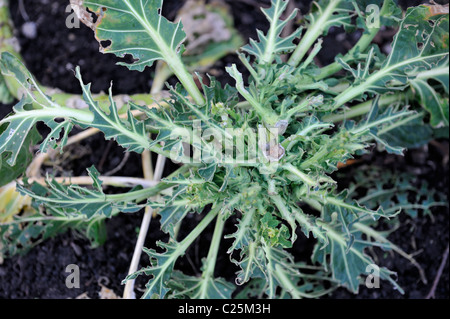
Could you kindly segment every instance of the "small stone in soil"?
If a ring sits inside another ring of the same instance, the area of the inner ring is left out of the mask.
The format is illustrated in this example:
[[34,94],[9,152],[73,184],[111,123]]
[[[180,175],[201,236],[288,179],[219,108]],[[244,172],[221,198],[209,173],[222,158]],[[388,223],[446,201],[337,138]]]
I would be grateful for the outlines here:
[[31,39],[35,39],[37,35],[37,26],[35,22],[27,22],[23,24],[21,30],[23,35],[28,38]]

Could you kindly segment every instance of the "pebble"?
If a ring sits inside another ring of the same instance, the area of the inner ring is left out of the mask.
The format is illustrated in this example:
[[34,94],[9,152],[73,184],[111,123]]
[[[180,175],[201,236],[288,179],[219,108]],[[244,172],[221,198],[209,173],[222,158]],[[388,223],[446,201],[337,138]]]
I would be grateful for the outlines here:
[[27,22],[23,24],[21,30],[24,36],[30,39],[35,39],[37,36],[37,26],[35,22]]
[[72,248],[76,256],[80,257],[81,255],[82,257],[82,251],[81,247],[76,244],[73,242],[71,242],[70,245]]

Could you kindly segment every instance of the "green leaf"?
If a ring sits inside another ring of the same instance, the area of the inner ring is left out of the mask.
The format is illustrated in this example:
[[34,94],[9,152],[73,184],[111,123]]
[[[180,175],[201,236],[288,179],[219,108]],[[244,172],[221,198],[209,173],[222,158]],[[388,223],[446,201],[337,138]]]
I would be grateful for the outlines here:
[[174,292],[170,294],[172,298],[178,298],[183,297],[191,299],[199,299],[218,300],[220,299],[227,300],[231,299],[235,286],[222,278],[216,278],[208,277],[207,279],[200,277],[188,276],[179,271],[174,271],[171,279],[168,284]]
[[152,276],[146,286],[146,292],[144,298],[150,299],[155,299],[157,298],[164,299],[170,289],[167,285],[171,277],[174,265],[181,253],[177,248],[179,245],[174,241],[172,240],[168,243],[158,242],[157,245],[165,250],[163,253],[159,253],[152,249],[148,249],[144,247],[144,251],[149,257],[151,265],[137,272],[126,277],[125,281],[137,278],[140,274],[144,273],[148,276]]
[[375,140],[381,150],[385,150],[389,153],[403,155],[405,148],[412,148],[421,146],[429,142],[432,138],[432,131],[430,127],[424,124],[423,119],[423,114],[412,111],[405,108],[403,109],[393,106],[388,107],[383,113],[379,110],[378,100],[374,100],[371,110],[367,116],[366,120],[359,124],[354,130],[354,132],[360,132],[368,129],[369,136]]
[[[361,241],[361,233],[355,230],[351,231],[354,238],[354,242],[352,246],[348,248],[348,242],[344,235],[337,229],[323,223],[323,227],[326,229],[329,240],[329,244],[324,247],[320,244],[316,245],[312,260],[320,263],[332,271],[332,278],[336,280],[343,286],[355,293],[358,293],[360,283],[359,278],[364,274],[368,275],[367,268],[376,264],[369,256],[364,253],[365,249],[371,245]],[[392,277],[396,274],[385,268],[380,268],[380,278],[389,281],[400,293],[405,293]]]
[[328,240],[324,230],[317,223],[317,217],[310,215],[305,214],[300,208],[294,207],[290,207],[294,213],[294,217],[300,226],[302,231],[307,238],[310,238],[310,234],[320,242],[324,244],[328,244]]
[[[71,5],[81,21],[94,30],[103,53],[112,53],[121,58],[129,53],[135,60],[130,63],[121,62],[117,64],[126,66],[131,70],[143,71],[147,67],[152,66],[155,61],[164,60],[189,92],[197,104],[202,105],[204,100],[192,77],[187,71],[181,57],[184,48],[182,44],[186,37],[181,21],[173,24],[161,15],[163,0],[125,0],[121,1],[101,0],[84,1],[80,0],[71,0]],[[88,11],[96,13],[97,17],[96,23]],[[110,44],[106,47],[102,47],[105,41]]]
[[242,248],[240,261],[233,261],[241,268],[237,275],[236,284],[242,285],[250,281],[249,286],[256,280],[261,286],[256,290],[260,292],[257,297],[261,298],[264,292],[271,299],[284,295],[289,298],[299,299],[302,298],[314,298],[325,292],[322,285],[316,282],[313,275],[310,279],[307,275],[302,274],[298,265],[293,262],[293,256],[281,247],[275,247],[265,241],[261,236],[257,236],[256,241],[250,241],[248,245]]
[[[181,45],[186,38],[181,22],[175,24],[170,22],[161,15],[162,0],[139,0],[127,0],[119,1],[103,0],[77,1],[71,0],[72,7],[84,23],[91,27],[96,32],[96,37],[100,44],[104,41],[110,41],[110,45],[101,48],[102,53],[112,53],[120,57],[130,54],[137,60],[131,63],[119,62],[132,70],[143,71],[147,66],[151,67],[156,60],[170,60],[171,56],[180,57]],[[99,17],[95,23],[85,7]]]
[[349,225],[359,219],[369,217],[376,221],[382,218],[388,219],[397,216],[399,213],[394,211],[392,214],[386,214],[381,207],[377,207],[372,210],[360,205],[357,201],[351,202],[345,201],[348,196],[347,191],[345,191],[335,196],[328,196],[324,198],[315,198],[324,203],[322,215],[327,222],[331,222],[334,218],[332,213],[337,213],[337,218],[341,223],[346,233],[349,234]]
[[[40,141],[41,137],[38,131],[34,128],[29,131],[18,153],[16,160],[15,165],[11,166],[8,162],[9,156],[10,158],[10,153],[6,152],[0,155],[0,169],[1,173],[0,180],[0,187],[5,185],[19,177],[25,172],[28,166],[31,162],[33,158],[33,154],[30,150],[30,148]],[[0,134],[3,133],[1,127],[0,129]]]
[[59,184],[54,180],[47,179],[47,187],[35,183],[28,189],[27,186],[18,185],[18,190],[21,194],[29,196],[39,204],[43,205],[48,209],[57,212],[61,215],[66,216],[78,216],[82,215],[89,219],[95,216],[104,216],[109,217],[118,212],[136,212],[143,207],[132,201],[137,199],[130,195],[139,192],[133,191],[128,194],[112,195],[106,195],[102,189],[98,171],[93,167],[87,171],[92,179],[94,187],[93,189],[84,188],[77,185],[71,185],[67,186]]
[[[320,0],[312,4],[312,9],[310,13],[306,16],[306,19],[309,23],[310,27],[315,27],[319,28],[324,31],[322,35],[327,35],[330,28],[333,27],[351,27],[351,20],[352,16],[355,16],[353,1],[331,0]],[[324,21],[322,21],[324,16],[328,18]],[[324,25],[319,23],[324,22]]]
[[230,255],[234,250],[241,250],[250,245],[250,243],[255,241],[255,231],[256,233],[255,226],[255,210],[251,210],[243,214],[242,218],[240,219],[236,225],[237,229],[235,233],[225,236],[225,238],[234,240],[232,246],[227,250]]
[[106,240],[106,230],[104,218],[96,218],[88,220],[70,217],[63,217],[57,214],[45,214],[39,213],[35,215],[23,217],[19,217],[8,223],[0,224],[0,236],[2,243],[0,246],[0,257],[11,257],[17,254],[24,254],[41,243],[57,235],[65,232],[70,229],[77,231],[86,237],[91,243],[91,248],[96,248],[102,245]]
[[223,201],[225,207],[226,200],[220,199],[218,195],[218,187],[212,183],[208,183],[200,177],[194,176],[187,178],[181,175],[168,179],[163,179],[164,182],[174,185],[171,195],[165,197],[162,201],[148,203],[153,208],[158,210],[158,213],[161,217],[160,223],[162,231],[171,235],[171,237],[175,237],[175,229],[188,214],[196,212],[200,213],[206,206],[217,201]]
[[[334,184],[325,173],[331,173],[337,170],[338,163],[343,163],[349,159],[353,158],[354,154],[360,154],[365,152],[369,145],[366,138],[367,130],[358,131],[355,127],[355,123],[351,122],[347,122],[341,126],[339,130],[334,135],[330,136],[326,134],[321,134],[324,128],[331,126],[325,122],[318,126],[311,122],[311,126],[301,129],[306,132],[310,129],[316,134],[306,138],[306,142],[303,143],[302,148],[309,149],[307,154],[301,155],[305,158],[296,158],[293,154],[293,160],[297,162],[298,171],[302,172],[306,170],[311,170],[309,179],[314,178],[315,182],[310,185],[317,186],[319,180],[325,181]],[[323,128],[320,130],[317,128]]]
[[297,9],[292,12],[285,20],[281,20],[282,15],[285,11],[289,1],[283,0],[272,0],[272,4],[270,8],[262,10],[264,14],[270,23],[270,28],[267,35],[265,35],[258,29],[259,43],[252,39],[250,40],[250,44],[242,48],[245,51],[255,56],[258,60],[260,64],[268,64],[272,63],[276,55],[292,52],[296,46],[293,41],[301,35],[302,28],[298,28],[297,30],[287,37],[281,39],[281,34],[286,25],[296,17],[297,13]]
[[161,217],[161,230],[166,233],[170,234],[173,239],[175,236],[175,228],[184,218],[189,213],[194,209],[189,205],[187,205],[185,200],[175,200],[170,203],[165,203],[157,205],[152,205],[153,208],[158,208],[158,206],[161,206],[161,210],[158,212]]
[[414,80],[411,84],[419,96],[421,104],[431,115],[431,122],[430,124],[434,127],[449,126],[449,101],[448,97],[444,97],[435,91],[433,87],[428,83],[424,81],[420,80]]
[[242,247],[240,255],[240,261],[234,260],[233,261],[236,265],[240,267],[240,269],[237,273],[236,282],[239,286],[241,286],[253,279],[258,278],[265,278],[264,269],[264,253],[257,241],[250,241],[248,245]]
[[396,153],[393,149],[399,149],[403,148],[410,149],[418,148],[430,142],[433,138],[433,132],[429,125],[425,124],[423,116],[420,113],[418,116],[397,127],[387,130],[382,130],[378,137],[387,144],[379,143],[380,149],[385,149],[389,152]]
[[214,219],[219,212],[220,207],[215,206],[203,219],[190,234],[185,237],[182,242],[177,242],[172,239],[170,239],[168,243],[158,242],[157,245],[165,250],[161,254],[153,249],[144,248],[144,250],[150,258],[150,266],[149,266],[129,275],[124,281],[134,279],[140,275],[145,274],[152,277],[146,285],[146,290],[142,298],[144,299],[155,298],[159,298],[164,299],[170,290],[168,284],[172,274],[175,263],[179,257],[185,254],[185,253],[188,248],[194,241]]
[[[90,84],[86,85],[83,82],[80,72],[80,68],[78,66],[76,70],[76,75],[82,87],[84,100],[88,105],[90,110],[94,115],[93,122],[89,123],[89,127],[93,127],[102,131],[105,135],[105,139],[114,139],[119,144],[129,151],[133,151],[141,154],[146,149],[151,149],[151,141],[144,122],[138,120],[131,114],[131,108],[128,108],[127,113],[127,119],[120,119],[117,106],[113,98],[112,91],[112,86],[109,91],[109,95],[110,105],[107,110],[109,114],[104,111],[100,106],[99,102],[95,101],[90,90]],[[143,108],[134,104],[130,104],[133,109],[144,111]],[[77,123],[79,124],[83,126],[83,123]]]
[[259,101],[258,97],[255,97],[254,92],[250,92],[250,91],[246,89],[244,82],[242,73],[239,72],[236,65],[234,64],[230,67],[226,67],[227,73],[232,77],[233,77],[236,82],[236,88],[241,95],[247,100],[264,122],[269,125],[272,126],[276,124],[278,118],[277,114],[270,109],[263,106]]
[[270,299],[274,299],[276,296],[278,287],[281,287],[292,299],[300,299],[304,297],[309,297],[305,290],[305,287],[298,285],[302,275],[293,261],[293,256],[283,249],[270,246],[263,239],[261,248],[264,258],[262,263],[263,267],[263,271],[266,281],[266,293]]
[[[368,167],[363,166],[361,169],[356,171],[353,184],[348,188],[352,191],[347,195],[356,201],[360,204],[372,209],[382,208],[385,213],[396,212],[400,211],[404,212],[413,218],[417,217],[420,210],[427,214],[431,214],[431,208],[438,206],[449,206],[445,201],[446,194],[439,190],[432,189],[425,181],[421,181],[420,188],[417,184],[416,176],[412,174],[400,172],[393,172],[376,166]],[[364,191],[368,194],[362,197],[358,193]]]
[[429,16],[429,10],[425,5],[408,9],[405,17],[400,25],[399,30],[392,44],[392,51],[380,69],[370,74],[367,71],[360,84],[350,87],[339,95],[334,99],[333,108],[336,109],[342,106],[346,103],[367,93],[381,93],[394,90],[402,90],[407,86],[409,81],[415,78],[419,73],[427,71],[440,66],[448,61],[448,48],[449,44],[448,35],[449,20],[447,15]]
[[264,216],[262,217],[260,225],[260,230],[265,241],[272,246],[276,247],[279,246],[285,248],[291,248],[293,243],[289,240],[290,236],[288,227],[285,225],[280,226],[280,222],[270,212],[266,212]]
[[206,165],[203,167],[199,168],[198,173],[205,181],[210,182],[211,182],[214,177],[218,167],[216,163],[212,163],[208,165]]
[[88,220],[83,216],[65,216],[56,211],[50,210],[45,211],[38,208],[36,203],[31,203],[31,198],[19,194],[15,189],[17,183],[12,183],[0,189],[0,260],[5,257],[11,257],[20,253],[25,253],[45,240],[70,229],[74,230],[83,234],[86,238],[90,240],[93,248],[103,244],[106,238],[106,233],[104,217],[98,217]]
[[[29,133],[35,126],[37,122],[43,122],[52,130],[43,142],[41,146],[41,151],[46,152],[47,148],[56,146],[55,140],[59,138],[62,131],[64,128],[64,135],[59,146],[63,147],[67,140],[67,136],[72,127],[71,118],[74,117],[83,122],[88,122],[92,120],[92,116],[89,112],[63,107],[52,101],[41,89],[31,74],[21,62],[14,56],[6,51],[1,54],[0,65],[1,71],[4,75],[13,76],[20,86],[23,97],[13,108],[14,113],[1,120],[0,121],[0,126],[9,125],[1,131],[0,137],[0,155],[6,152],[10,153],[7,163],[11,166],[15,166],[17,159]],[[57,121],[55,120],[62,117],[63,121]]]
[[4,104],[8,104],[14,101],[14,97],[13,96],[10,92],[8,87],[2,74],[0,72],[0,103]]
[[[220,60],[229,54],[234,54],[243,45],[244,41],[238,30],[234,27],[234,20],[228,5],[224,3],[208,3],[187,1],[178,13],[178,17],[183,23],[185,31],[187,35],[186,42],[186,50],[181,58],[190,72],[206,72]],[[174,74],[166,63],[159,61],[152,86],[152,90],[162,89],[167,80]],[[203,27],[211,21],[214,21],[214,25],[207,28]]]
[[[241,259],[235,262],[241,269],[237,274],[236,284],[243,285],[252,279],[261,278],[265,279],[263,291],[271,298],[275,298],[279,284],[278,278],[277,277],[278,271],[282,269],[293,274],[297,274],[297,271],[292,269],[293,265],[289,263],[291,257],[286,251],[281,248],[276,248],[269,244],[265,243],[264,239],[258,236],[257,240],[252,242],[242,250],[240,255]],[[278,268],[279,263],[283,265],[283,267]]]
[[[186,91],[180,84],[171,89],[171,99],[167,101],[170,107],[162,107],[150,109],[142,109],[149,119],[146,124],[159,134],[151,144],[154,148],[158,144],[164,142],[163,150],[172,154],[172,158],[180,162],[192,163],[192,158],[185,155],[185,147],[183,143],[190,144],[193,148],[195,162],[205,164],[199,172],[205,180],[210,181],[216,168],[216,164],[223,161],[225,154],[218,149],[216,139],[209,139],[210,135],[220,138],[225,138],[229,141],[233,138],[223,123],[223,118],[229,114],[236,117],[234,108],[238,101],[236,90],[227,85],[223,89],[220,83],[213,77],[209,77],[210,86],[203,85],[203,90],[205,94],[205,102],[203,106],[194,105],[189,99]],[[222,114],[216,113],[220,109]],[[231,126],[231,118],[228,121]]]
[[[449,66],[447,62],[445,65],[420,74],[414,79],[410,81],[410,83],[420,102],[420,104],[430,115],[430,123],[433,128],[448,127],[449,125],[449,99],[448,95],[449,91]],[[430,80],[434,80],[437,81],[438,85],[433,85]]]
[[[14,114],[8,116],[0,121],[0,123],[3,128],[0,137],[0,154],[9,153],[10,155],[7,161],[8,165],[15,166],[21,150],[22,150],[27,137],[35,126],[38,121],[42,121],[51,123],[56,115],[52,112],[52,108],[28,111],[26,108],[30,107],[32,103],[32,99],[28,97],[24,97],[18,104],[13,107]],[[7,122],[7,127],[4,126]]]

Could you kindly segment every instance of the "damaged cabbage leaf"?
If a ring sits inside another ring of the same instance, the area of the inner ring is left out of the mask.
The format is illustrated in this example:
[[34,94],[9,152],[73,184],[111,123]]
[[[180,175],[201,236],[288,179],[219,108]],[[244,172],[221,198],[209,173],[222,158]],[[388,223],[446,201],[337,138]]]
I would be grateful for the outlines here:
[[[186,49],[182,56],[183,62],[186,64],[189,71],[206,72],[218,61],[228,54],[234,53],[245,43],[237,29],[236,30],[230,8],[226,3],[218,2],[207,3],[201,0],[187,1],[178,14],[178,18],[182,21],[186,35]],[[157,92],[163,88],[167,80],[173,73],[167,64],[162,61],[158,61],[157,70],[152,86],[152,92]]]
[[[402,19],[393,0],[318,0],[305,20],[305,33],[298,27],[289,35],[281,36],[295,20],[286,0],[273,0],[270,7],[263,10],[270,24],[267,34],[261,32],[240,55],[242,65],[223,68],[236,82],[235,88],[220,85],[212,76],[205,78],[187,73],[190,66],[183,57],[184,46],[196,56],[196,47],[206,44],[212,37],[202,37],[200,24],[193,27],[193,38],[187,40],[182,22],[173,23],[161,16],[162,0],[71,0],[72,7],[83,22],[94,30],[102,51],[122,57],[129,55],[135,60],[124,64],[132,70],[141,71],[157,62],[165,65],[181,81],[170,89],[171,96],[156,108],[130,103],[119,112],[110,88],[109,101],[105,106],[94,99],[78,68],[76,72],[88,110],[76,110],[61,106],[45,95],[24,66],[4,53],[0,65],[4,76],[14,76],[23,89],[24,97],[11,115],[0,121],[0,151],[9,164],[19,163],[20,145],[38,121],[46,123],[53,130],[41,148],[53,148],[62,131],[66,134],[74,124],[101,130],[107,139],[114,139],[129,151],[142,152],[146,149],[184,164],[177,171],[150,188],[110,194],[103,190],[99,173],[93,168],[88,170],[93,186],[85,187],[48,178],[45,185],[18,184],[18,191],[32,198],[39,213],[31,216],[15,212],[0,225],[1,251],[9,254],[22,247],[29,247],[68,223],[88,223],[112,217],[121,212],[132,213],[149,206],[159,215],[160,229],[168,236],[151,249],[144,249],[150,259],[147,266],[129,275],[125,281],[144,275],[149,276],[142,298],[231,298],[239,286],[245,285],[243,295],[251,293],[253,298],[317,298],[341,286],[357,293],[362,278],[377,260],[369,255],[374,247],[391,250],[405,257],[417,267],[415,260],[392,243],[376,227],[386,220],[386,227],[400,221],[397,217],[403,210],[410,215],[441,204],[431,191],[409,192],[385,197],[384,191],[396,186],[400,192],[407,186],[401,179],[386,186],[381,179],[376,179],[376,187],[360,180],[365,189],[354,192],[334,178],[342,163],[371,152],[373,144],[392,154],[403,155],[405,148],[421,145],[430,139],[432,130],[449,124],[444,100],[448,97],[448,81],[443,70],[448,64],[448,15],[434,12],[430,6],[410,7]],[[329,68],[321,68],[316,61],[324,43],[322,38],[333,27],[342,27],[349,33],[360,29],[362,35],[356,46]],[[180,259],[201,240],[202,265],[191,274],[179,273]],[[399,28],[389,55],[385,56],[373,41],[383,25]],[[304,243],[305,237],[316,242],[313,257],[299,262],[291,252]],[[225,258],[236,265],[235,282],[221,279],[215,275]],[[374,4],[382,7],[379,27],[363,26],[370,14],[366,7]],[[402,293],[392,271],[377,266],[381,277]],[[344,111],[345,105],[352,106],[349,119]],[[228,256],[222,256],[223,248],[228,248]],[[214,40],[225,39],[225,32]],[[193,227],[186,231],[186,222]],[[203,244],[209,245],[207,254]]]
[[[121,62],[117,64],[127,66],[131,70],[143,71],[147,67],[151,67],[157,60],[164,60],[198,104],[204,104],[204,99],[193,78],[187,71],[186,67],[182,60],[181,55],[184,50],[183,42],[187,39],[181,21],[173,24],[161,15],[163,0],[148,0],[145,4],[139,0],[112,1],[108,0],[94,0],[87,2],[80,0],[71,0],[71,6],[82,22],[94,30],[96,38],[100,45],[100,51],[104,53],[112,53],[119,57],[123,57],[129,53],[134,59],[132,63]],[[95,13],[96,22],[89,11]]]
[[[0,168],[1,172],[0,177],[0,187],[5,185],[19,177],[25,172],[28,166],[31,162],[33,158],[33,154],[31,151],[31,147],[37,144],[41,139],[41,137],[36,128],[30,130],[21,147],[18,151],[18,154],[15,163],[11,166],[9,163],[9,159],[11,156],[11,152],[5,152],[0,155]],[[3,130],[0,126],[0,135]]]

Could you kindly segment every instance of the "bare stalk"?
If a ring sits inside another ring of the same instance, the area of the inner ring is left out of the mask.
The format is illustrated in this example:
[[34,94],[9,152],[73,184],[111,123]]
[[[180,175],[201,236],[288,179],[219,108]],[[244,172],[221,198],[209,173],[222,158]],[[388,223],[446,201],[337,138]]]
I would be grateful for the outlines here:
[[[118,187],[128,187],[141,186],[145,188],[149,188],[157,185],[159,182],[155,181],[151,181],[144,179],[140,178],[128,177],[106,176],[100,176],[99,180],[103,182],[103,185]],[[79,177],[58,177],[53,179],[59,184],[65,184],[88,185],[92,185],[93,181],[91,177],[87,176],[83,176]],[[36,182],[42,185],[46,185],[46,178],[30,178],[29,183]]]
[[[145,209],[145,213],[142,221],[139,234],[133,255],[128,274],[132,274],[137,271],[144,244],[152,217],[153,211],[148,205]],[[159,155],[158,158],[155,170],[154,175],[149,173],[151,170],[148,169],[149,159],[150,154],[146,154],[143,158],[143,164],[145,176],[146,179],[152,175],[153,175],[153,181],[155,182],[160,181],[163,173],[166,160],[165,156]],[[137,299],[134,290],[135,280],[127,280],[124,290],[123,299]]]

